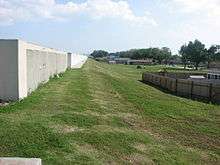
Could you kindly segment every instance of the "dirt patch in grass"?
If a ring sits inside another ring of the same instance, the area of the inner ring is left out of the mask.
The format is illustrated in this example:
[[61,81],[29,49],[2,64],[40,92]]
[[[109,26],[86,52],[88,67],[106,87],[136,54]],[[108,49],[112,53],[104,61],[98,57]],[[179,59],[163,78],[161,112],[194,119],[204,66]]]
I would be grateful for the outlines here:
[[70,133],[80,131],[81,131],[85,130],[76,126],[62,125],[55,125],[51,127],[54,131],[55,129],[55,132],[66,134],[66,133]]
[[93,154],[98,153],[98,149],[97,151],[92,145],[88,144],[80,144],[76,145],[77,150],[79,150],[81,152],[88,154]]
[[116,127],[105,125],[98,125],[94,127],[94,129],[102,132],[114,132],[123,133],[132,132],[135,131],[127,128],[121,127]]
[[93,161],[94,159],[96,163],[94,164],[109,164],[116,165],[117,163],[109,157],[106,155],[104,160],[103,153],[99,153],[101,152],[93,146],[89,144],[76,144],[74,145],[75,147],[78,151],[79,152],[82,154],[87,156],[93,159]]
[[137,149],[138,151],[145,152],[147,150],[147,146],[144,144],[142,143],[138,143],[133,146],[133,147]]

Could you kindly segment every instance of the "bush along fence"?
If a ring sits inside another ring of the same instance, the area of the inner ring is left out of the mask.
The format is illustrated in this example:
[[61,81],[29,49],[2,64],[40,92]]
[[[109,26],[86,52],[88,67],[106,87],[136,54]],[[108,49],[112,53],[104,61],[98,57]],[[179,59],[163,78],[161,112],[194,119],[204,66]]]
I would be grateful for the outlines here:
[[197,81],[199,80],[194,80],[186,79],[176,78],[165,76],[160,75],[155,73],[143,73],[142,77],[142,81],[145,83],[149,83],[157,86],[167,90],[177,95],[186,97],[194,99],[206,100],[211,102],[220,104],[220,83],[213,83],[209,81],[203,80]]

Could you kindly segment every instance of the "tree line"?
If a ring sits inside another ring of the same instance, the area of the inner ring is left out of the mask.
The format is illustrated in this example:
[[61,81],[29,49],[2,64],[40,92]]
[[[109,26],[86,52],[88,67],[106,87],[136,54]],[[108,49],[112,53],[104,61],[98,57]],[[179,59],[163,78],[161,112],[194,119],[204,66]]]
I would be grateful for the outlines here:
[[109,53],[106,51],[100,50],[96,50],[90,55],[93,56],[95,58],[101,58],[109,56],[113,56],[123,58],[128,58],[140,60],[141,59],[146,59],[150,58],[155,60],[156,61],[161,64],[163,60],[164,61],[169,60],[171,58],[172,54],[170,49],[166,47],[162,47],[164,48],[154,48],[138,49],[134,49],[126,51],[124,51],[113,53]]
[[207,49],[203,43],[198,40],[194,40],[196,41],[191,41],[187,44],[185,44],[181,47],[179,51],[179,55],[172,55],[171,51],[168,47],[156,48],[135,49],[113,53],[108,53],[107,51],[99,50],[94,51],[91,55],[95,58],[105,58],[111,56],[123,58],[140,59],[146,59],[150,58],[156,61],[160,64],[163,63],[167,64],[168,61],[172,60],[176,60],[180,58],[185,67],[190,64],[194,66],[197,70],[200,63],[207,63],[208,68],[211,61],[220,60],[220,46],[218,45],[213,45],[209,48]]
[[190,41],[189,43],[182,46],[181,47],[179,53],[181,56],[182,60],[185,69],[186,65],[190,63],[194,65],[196,69],[197,70],[200,63],[207,63],[207,67],[209,68],[210,62],[218,60],[220,60],[220,45],[212,45],[209,49],[205,48],[205,44],[204,44],[198,40],[193,41],[195,42]]

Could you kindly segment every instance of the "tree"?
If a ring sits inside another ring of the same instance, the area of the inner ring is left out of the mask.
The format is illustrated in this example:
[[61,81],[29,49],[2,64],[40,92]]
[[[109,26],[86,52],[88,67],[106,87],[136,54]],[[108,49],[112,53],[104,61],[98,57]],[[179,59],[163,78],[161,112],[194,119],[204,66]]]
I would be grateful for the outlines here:
[[180,64],[181,64],[182,60],[181,56],[180,56],[176,54],[174,55],[173,55],[168,59],[169,63],[169,65]]
[[163,61],[164,59],[165,64],[167,64],[169,59],[171,58],[172,54],[170,48],[164,47],[162,47],[161,50],[161,54]]
[[93,56],[95,58],[100,58],[107,57],[109,53],[105,51],[101,50],[95,50],[95,52],[94,50],[92,54],[91,52],[91,56]]
[[216,52],[213,60],[219,60],[220,62],[220,45],[216,45],[217,49],[217,52]]
[[216,53],[214,57],[214,61],[218,60],[219,62],[220,60],[220,52]]
[[137,49],[132,49],[128,51],[125,51],[113,53],[115,56],[123,58],[140,59],[144,60],[145,59],[149,59],[149,58],[159,62],[160,63],[162,63],[164,61],[166,64],[167,62],[170,58],[172,54],[170,49],[166,47],[162,47],[164,48],[153,48]]
[[162,54],[162,51],[158,48],[152,48],[151,51],[151,57],[159,62],[159,64],[161,64],[164,58]]
[[217,52],[218,50],[218,49],[216,45],[212,45],[207,51],[207,58],[208,64],[207,68],[211,67],[210,66],[210,62],[214,60]]
[[181,47],[180,54],[182,54],[184,59],[184,60],[188,60],[189,58],[190,62],[194,63],[194,65],[197,71],[198,69],[198,67],[201,62],[205,62],[207,58],[207,53],[205,49],[205,45],[200,42],[199,40],[195,40],[194,42],[190,41],[187,46],[185,45]]
[[187,52],[187,45],[182,45],[184,46],[181,46],[179,53],[181,56],[182,61],[184,65],[184,69],[186,69],[186,65],[187,65],[189,60],[189,56]]

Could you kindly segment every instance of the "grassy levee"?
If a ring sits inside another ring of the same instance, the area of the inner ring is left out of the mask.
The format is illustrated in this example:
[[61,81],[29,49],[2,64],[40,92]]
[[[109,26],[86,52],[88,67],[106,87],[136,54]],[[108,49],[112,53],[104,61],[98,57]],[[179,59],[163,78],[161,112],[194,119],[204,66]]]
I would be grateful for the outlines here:
[[14,103],[6,107],[0,107],[0,157],[38,157],[42,158],[44,164],[169,164],[218,164],[220,161],[220,105],[207,104],[171,95],[140,82],[142,72],[147,71],[157,71],[162,66],[150,66],[145,69],[138,69],[134,66],[116,65],[110,65],[89,60],[82,69],[70,70],[63,74],[62,78],[56,78],[41,87],[27,98],[20,102]]

